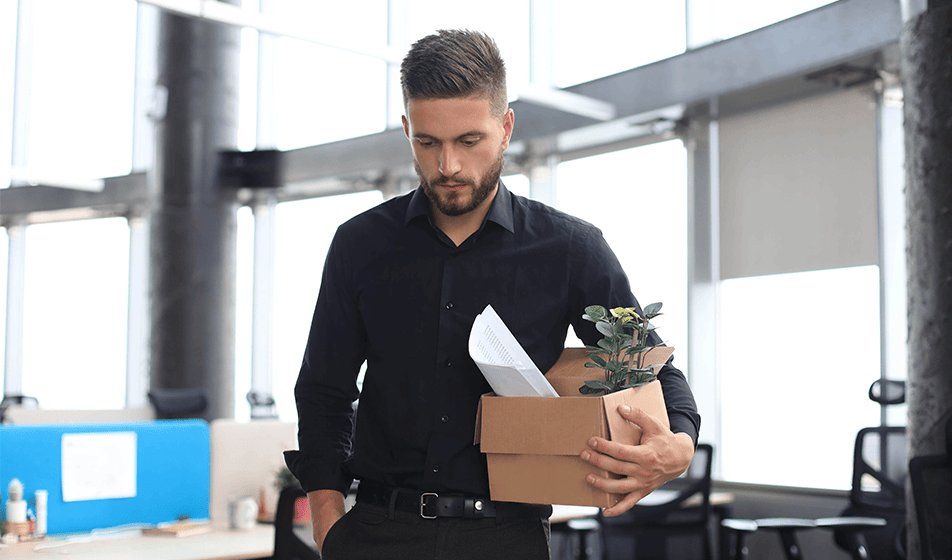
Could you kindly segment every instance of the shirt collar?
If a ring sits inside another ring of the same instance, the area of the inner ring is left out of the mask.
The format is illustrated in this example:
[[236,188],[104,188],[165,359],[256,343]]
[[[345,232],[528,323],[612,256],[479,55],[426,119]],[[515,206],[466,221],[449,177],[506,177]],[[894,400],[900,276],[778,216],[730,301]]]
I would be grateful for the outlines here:
[[[511,232],[514,232],[514,225],[512,205],[512,195],[500,179],[497,192],[487,213],[486,220],[494,222]],[[409,224],[412,220],[420,216],[426,216],[430,219],[430,208],[429,201],[422,187],[418,186],[412,196],[407,209],[405,220],[405,225]]]

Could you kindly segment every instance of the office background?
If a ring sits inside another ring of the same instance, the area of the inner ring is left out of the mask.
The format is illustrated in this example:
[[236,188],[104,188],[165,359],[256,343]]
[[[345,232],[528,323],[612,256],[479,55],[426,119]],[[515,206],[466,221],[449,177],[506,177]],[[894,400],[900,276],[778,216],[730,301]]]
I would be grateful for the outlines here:
[[[620,256],[641,302],[664,301],[662,333],[694,387],[704,421],[700,440],[715,444],[715,479],[768,501],[797,497],[804,509],[835,510],[850,482],[853,437],[863,425],[905,423],[906,407],[880,407],[865,397],[876,378],[907,379],[904,160],[899,54],[903,4],[895,0],[595,2],[582,11],[569,0],[485,2],[472,6],[408,0],[337,3],[267,0],[242,2],[242,9],[279,23],[280,38],[245,27],[208,23],[218,31],[188,48],[162,27],[162,10],[176,9],[173,2],[20,0],[2,3],[0,71],[11,79],[0,94],[0,155],[0,181],[13,187],[1,194],[0,282],[5,288],[4,392],[35,396],[46,409],[110,409],[144,407],[149,387],[202,386],[210,390],[209,418],[249,418],[248,391],[274,395],[280,419],[294,421],[293,388],[327,245],[337,223],[415,185],[403,134],[395,63],[411,41],[441,27],[482,29],[497,39],[507,62],[517,129],[503,181],[517,193],[537,198],[598,225]],[[285,184],[227,190],[210,181],[221,149],[280,149],[285,155]],[[198,122],[209,126],[210,134],[183,149],[167,142]],[[173,71],[189,66],[209,71],[212,94]],[[632,243],[632,223],[651,231],[650,242]],[[204,96],[177,102],[176,87]],[[162,182],[183,176],[181,191]],[[164,312],[193,305],[200,313]]]

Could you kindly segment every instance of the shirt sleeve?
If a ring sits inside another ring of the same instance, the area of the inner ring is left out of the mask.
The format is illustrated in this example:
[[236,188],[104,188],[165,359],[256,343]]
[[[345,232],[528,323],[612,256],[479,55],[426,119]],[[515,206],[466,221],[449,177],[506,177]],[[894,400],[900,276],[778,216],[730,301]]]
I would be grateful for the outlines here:
[[[595,328],[594,324],[581,318],[586,306],[601,305],[607,308],[618,307],[635,307],[642,314],[642,308],[631,291],[627,276],[616,256],[597,228],[592,227],[580,233],[573,244],[574,274],[570,296],[570,320],[577,335],[586,345],[596,345],[601,336]],[[658,379],[661,384],[672,432],[689,434],[696,446],[700,427],[700,417],[693,394],[684,374],[673,364],[673,355],[659,371]],[[656,331],[649,334],[649,344],[664,345]]]
[[354,419],[354,403],[359,395],[357,375],[365,357],[366,339],[364,326],[357,308],[357,299],[353,289],[350,258],[352,254],[346,248],[345,237],[339,229],[328,252],[302,364],[294,391],[299,419],[298,437],[299,451],[285,451],[286,464],[307,492],[323,489],[335,489],[347,495],[352,479],[344,465],[351,454]]

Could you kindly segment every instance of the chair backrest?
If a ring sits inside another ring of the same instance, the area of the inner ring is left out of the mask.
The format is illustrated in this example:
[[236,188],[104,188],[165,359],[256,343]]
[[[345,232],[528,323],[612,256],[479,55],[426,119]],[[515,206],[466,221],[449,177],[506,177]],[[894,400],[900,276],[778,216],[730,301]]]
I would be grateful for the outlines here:
[[317,551],[312,548],[294,532],[294,523],[295,503],[298,498],[307,496],[300,486],[292,485],[284,488],[280,493],[274,521],[275,529],[275,540],[273,560],[320,560],[321,558]]
[[148,399],[155,409],[157,419],[200,418],[208,406],[207,391],[203,388],[154,388],[148,392]]
[[952,519],[952,503],[948,500],[952,492],[952,416],[946,421],[946,455],[921,456],[912,458],[909,464],[909,474],[914,500],[921,547],[921,556],[923,560],[935,560],[952,557],[952,534],[949,530]]
[[648,505],[638,504],[621,516],[610,518],[603,518],[603,523],[610,524],[614,522],[643,525],[650,524],[669,525],[698,524],[707,523],[711,513],[710,498],[712,483],[713,446],[700,442],[697,446],[693,460],[687,471],[679,477],[661,486],[658,490],[672,492],[671,497],[662,503]]
[[952,503],[947,499],[952,493],[952,460],[947,456],[934,455],[915,457],[910,461],[910,479],[913,492],[923,560],[935,560],[952,558],[952,534],[949,530],[949,524],[952,520]]
[[900,510],[905,510],[905,482],[907,473],[906,427],[879,426],[861,429],[857,434],[854,450],[853,478],[851,487],[850,500],[853,505],[888,508]]

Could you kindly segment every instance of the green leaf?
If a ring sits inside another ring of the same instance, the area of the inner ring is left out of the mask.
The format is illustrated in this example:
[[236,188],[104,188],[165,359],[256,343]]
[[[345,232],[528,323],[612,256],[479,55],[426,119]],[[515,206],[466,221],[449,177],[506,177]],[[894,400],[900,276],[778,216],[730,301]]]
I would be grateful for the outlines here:
[[596,391],[611,391],[611,386],[603,380],[586,380],[583,387],[587,387],[592,389]]
[[644,309],[644,313],[648,319],[658,315],[662,307],[662,302],[657,302],[647,305]]
[[598,340],[598,346],[599,348],[608,352],[614,352],[615,350],[609,340],[605,339]]
[[589,353],[589,358],[599,366],[599,367],[606,368],[607,364],[606,360],[596,353]]
[[601,366],[595,363],[591,362],[586,362],[584,365],[584,367],[589,368],[601,368],[604,366]]
[[[608,314],[607,310],[603,306],[597,305],[593,305],[585,308],[584,310],[585,314],[590,318],[586,320],[596,321],[600,320],[606,317]],[[583,314],[583,318],[585,317]]]
[[600,320],[600,321],[596,323],[596,329],[603,335],[607,337],[614,337],[615,333],[612,325],[605,321]]

